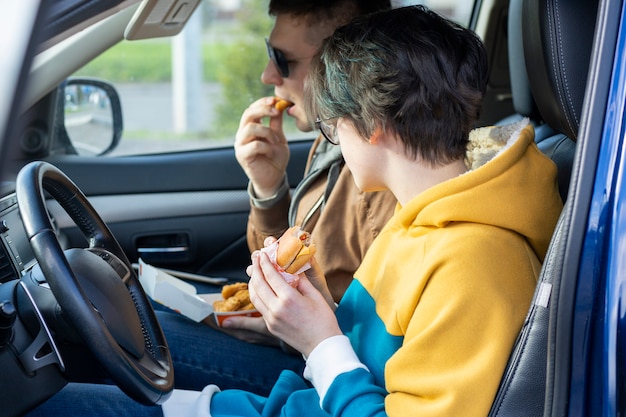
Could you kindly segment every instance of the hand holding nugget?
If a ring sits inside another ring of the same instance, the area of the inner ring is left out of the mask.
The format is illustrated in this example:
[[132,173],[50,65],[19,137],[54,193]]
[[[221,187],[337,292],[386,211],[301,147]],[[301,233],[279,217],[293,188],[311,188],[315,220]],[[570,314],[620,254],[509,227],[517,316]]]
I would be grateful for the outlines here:
[[[283,129],[283,111],[276,107],[279,102],[281,108],[287,104],[272,96],[259,99],[250,105],[243,113],[238,130],[236,134],[234,147],[237,160],[244,170],[251,182],[258,198],[265,198],[273,195],[285,179],[286,168],[290,157],[289,149]],[[263,123],[269,117],[269,126]]]

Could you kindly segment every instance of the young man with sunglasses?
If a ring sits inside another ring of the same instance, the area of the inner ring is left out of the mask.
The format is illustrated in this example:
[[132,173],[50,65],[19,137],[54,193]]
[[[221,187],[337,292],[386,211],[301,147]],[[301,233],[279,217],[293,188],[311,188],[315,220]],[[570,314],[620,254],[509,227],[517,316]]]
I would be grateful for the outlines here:
[[[289,226],[299,225],[312,233],[313,240],[334,242],[330,247],[320,248],[316,257],[326,273],[334,300],[339,301],[370,243],[392,213],[396,200],[388,193],[363,194],[357,189],[338,149],[325,142],[320,136],[313,145],[303,180],[291,195],[286,176],[286,169],[289,158],[289,149],[282,125],[284,117],[292,117],[300,131],[310,131],[313,127],[306,117],[303,107],[303,92],[304,80],[312,60],[325,38],[331,35],[336,27],[346,23],[359,15],[390,8],[390,0],[349,0],[296,2],[288,0],[270,0],[269,13],[275,17],[274,27],[266,43],[270,60],[261,76],[262,83],[273,85],[275,96],[295,103],[283,113],[273,107],[274,97],[261,98],[249,106],[243,113],[235,143],[236,157],[250,180],[251,212],[248,227],[248,242],[251,250],[262,248],[264,239],[269,236],[279,237]],[[270,120],[264,127],[263,120]]]
[[[293,117],[299,130],[312,131],[303,107],[304,80],[312,60],[326,38],[338,27],[361,15],[390,8],[390,0],[343,0],[313,1],[269,0],[269,14],[275,17],[275,24],[267,40],[268,63],[261,76],[261,82],[275,86],[275,95],[295,104],[282,112],[274,108],[275,97],[261,98],[250,105],[243,113],[235,144],[237,158],[250,180],[251,211],[248,227],[248,241],[251,252],[261,248],[266,237],[279,237],[290,225],[299,225],[310,232],[313,240],[325,243],[318,246],[316,257],[322,268],[335,302],[339,301],[371,243],[393,213],[396,200],[390,192],[364,193],[356,188],[350,171],[346,168],[340,149],[327,142],[321,134],[313,144],[303,179],[292,195],[289,189],[285,172],[289,157],[289,149],[283,129],[283,117]],[[176,388],[200,389],[210,382],[225,388],[238,388],[266,395],[282,369],[289,369],[299,372],[305,367],[302,357],[269,333],[262,318],[229,317],[218,331],[208,326],[192,322],[179,315],[160,311],[158,315],[169,344],[176,371]]]
[[[274,27],[266,43],[269,61],[261,76],[262,83],[274,85],[275,96],[295,103],[283,112],[274,108],[275,97],[262,98],[251,104],[243,113],[235,143],[236,157],[250,180],[248,189],[251,199],[251,210],[248,226],[248,243],[251,251],[262,248],[266,237],[279,237],[289,226],[298,225],[311,233],[313,241],[326,242],[317,251],[316,258],[324,271],[335,302],[340,300],[370,244],[392,214],[397,200],[388,192],[364,193],[358,190],[338,148],[328,143],[321,134],[313,144],[303,179],[291,195],[287,181],[286,169],[289,158],[289,149],[283,129],[283,117],[292,117],[300,131],[311,131],[313,127],[307,118],[303,108],[304,80],[313,58],[324,40],[333,33],[334,29],[360,15],[391,8],[389,0],[341,0],[321,2],[296,2],[288,0],[270,0],[269,14],[276,17]],[[262,318],[232,318],[224,323],[226,329],[236,329],[230,334],[255,343],[267,333]],[[269,119],[269,125],[262,122]]]

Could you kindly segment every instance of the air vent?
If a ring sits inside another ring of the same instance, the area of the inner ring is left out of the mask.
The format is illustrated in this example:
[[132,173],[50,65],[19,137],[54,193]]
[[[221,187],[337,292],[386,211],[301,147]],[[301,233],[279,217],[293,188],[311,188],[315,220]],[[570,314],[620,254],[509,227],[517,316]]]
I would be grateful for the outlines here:
[[17,272],[16,272],[12,262],[7,252],[3,242],[0,239],[0,283],[4,283],[14,279],[18,278]]

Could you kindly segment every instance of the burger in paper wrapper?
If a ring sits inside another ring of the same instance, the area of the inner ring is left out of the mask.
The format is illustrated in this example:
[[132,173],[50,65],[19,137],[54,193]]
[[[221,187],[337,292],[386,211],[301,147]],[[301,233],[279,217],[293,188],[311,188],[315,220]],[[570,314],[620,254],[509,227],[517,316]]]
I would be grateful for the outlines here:
[[302,229],[298,226],[293,226],[286,231],[278,240],[271,245],[262,249],[269,257],[276,267],[277,271],[282,275],[289,284],[295,287],[297,285],[298,275],[310,268],[310,260],[315,253],[315,246],[310,240],[310,234]]

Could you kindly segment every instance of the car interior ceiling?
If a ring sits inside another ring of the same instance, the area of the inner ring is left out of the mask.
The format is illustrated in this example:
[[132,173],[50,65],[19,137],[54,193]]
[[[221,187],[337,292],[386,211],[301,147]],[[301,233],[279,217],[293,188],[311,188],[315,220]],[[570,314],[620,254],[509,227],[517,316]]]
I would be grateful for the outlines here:
[[[564,274],[571,216],[571,194],[568,190],[581,117],[596,21],[597,2],[579,2],[575,0],[511,0],[510,13],[521,21],[521,28],[509,25],[509,30],[518,30],[522,33],[510,33],[512,43],[522,41],[524,56],[516,56],[512,50],[511,65],[526,68],[529,84],[527,88],[518,82],[524,78],[518,74],[512,77],[516,84],[512,86],[517,111],[526,116],[533,115],[535,102],[541,118],[546,121],[546,130],[540,130],[538,147],[553,159],[559,170],[559,184],[561,191],[569,199],[556,228],[538,283],[531,307],[506,370],[490,416],[502,416],[519,415],[519,409],[526,415],[543,415],[550,412],[549,408],[560,404],[551,400],[556,395],[564,395],[556,391],[567,388],[567,375],[556,375],[568,366],[558,367],[553,358],[548,361],[548,350],[560,342],[556,339],[555,318],[562,306],[560,289],[566,276],[575,278],[575,274]],[[569,352],[563,351],[559,359],[560,364],[569,364]],[[530,104],[527,89],[532,92],[535,101]],[[542,301],[546,295],[551,298],[549,304]],[[529,65],[515,64],[521,59]],[[547,32],[551,28],[559,28],[554,32]],[[553,12],[560,7],[561,13]],[[563,90],[569,95],[561,96]],[[518,99],[525,96],[524,102]]]

